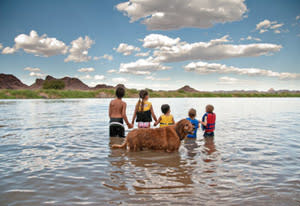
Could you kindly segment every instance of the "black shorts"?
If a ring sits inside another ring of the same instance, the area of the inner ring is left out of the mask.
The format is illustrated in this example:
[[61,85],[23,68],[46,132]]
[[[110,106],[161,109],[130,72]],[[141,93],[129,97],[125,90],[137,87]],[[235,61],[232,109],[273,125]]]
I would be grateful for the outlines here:
[[110,137],[123,137],[124,139],[125,135],[125,129],[123,125],[123,119],[121,118],[111,118],[110,120],[109,133]]
[[214,132],[205,132],[203,136],[206,137],[214,137]]

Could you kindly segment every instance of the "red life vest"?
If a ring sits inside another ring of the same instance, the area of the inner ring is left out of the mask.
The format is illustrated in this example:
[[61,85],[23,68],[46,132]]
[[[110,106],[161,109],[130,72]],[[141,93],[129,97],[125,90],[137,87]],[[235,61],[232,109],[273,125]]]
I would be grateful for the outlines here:
[[205,128],[205,132],[214,132],[215,128],[215,125],[216,117],[215,113],[206,113],[207,119],[207,124]]

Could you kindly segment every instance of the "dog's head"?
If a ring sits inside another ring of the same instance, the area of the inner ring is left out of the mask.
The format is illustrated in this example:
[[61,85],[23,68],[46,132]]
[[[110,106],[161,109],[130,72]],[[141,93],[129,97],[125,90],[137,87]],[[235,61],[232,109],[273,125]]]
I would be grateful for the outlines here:
[[183,139],[188,135],[186,134],[193,134],[194,128],[192,124],[191,124],[189,120],[183,119],[181,120],[180,121],[176,123],[175,128],[178,135],[181,141]]

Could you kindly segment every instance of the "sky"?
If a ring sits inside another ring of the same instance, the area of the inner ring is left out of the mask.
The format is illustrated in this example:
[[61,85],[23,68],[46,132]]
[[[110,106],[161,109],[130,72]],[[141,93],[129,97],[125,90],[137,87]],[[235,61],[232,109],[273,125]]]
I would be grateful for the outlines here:
[[102,84],[115,85],[119,83],[125,84],[129,88],[150,88],[155,90],[176,89],[188,85],[202,91],[227,90],[256,90],[265,91],[271,88],[278,89],[300,90],[300,1],[292,0],[245,0],[187,0],[183,1],[167,0],[28,0],[0,0],[0,73],[12,74],[28,85],[33,84],[36,78],[44,78],[49,75],[59,78],[67,76],[80,78],[83,82],[91,86]]

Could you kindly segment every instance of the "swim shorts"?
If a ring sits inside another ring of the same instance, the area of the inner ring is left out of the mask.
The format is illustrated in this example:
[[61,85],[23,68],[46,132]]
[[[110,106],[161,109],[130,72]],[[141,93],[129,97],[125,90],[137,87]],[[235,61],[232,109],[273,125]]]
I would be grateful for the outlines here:
[[149,128],[150,126],[150,122],[138,122],[138,128]]
[[121,118],[111,118],[110,120],[109,133],[110,137],[123,137],[124,139],[125,135],[125,131],[123,123],[123,119]]
[[206,137],[214,137],[214,132],[205,132],[203,136]]

